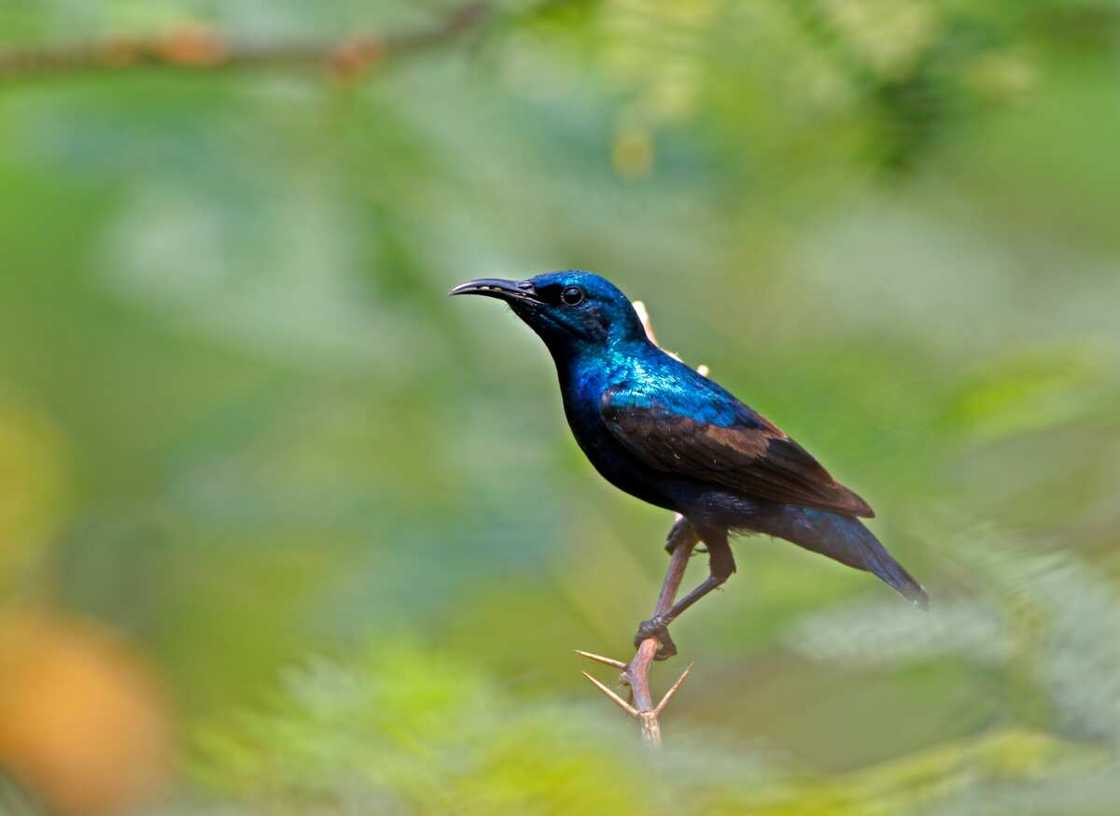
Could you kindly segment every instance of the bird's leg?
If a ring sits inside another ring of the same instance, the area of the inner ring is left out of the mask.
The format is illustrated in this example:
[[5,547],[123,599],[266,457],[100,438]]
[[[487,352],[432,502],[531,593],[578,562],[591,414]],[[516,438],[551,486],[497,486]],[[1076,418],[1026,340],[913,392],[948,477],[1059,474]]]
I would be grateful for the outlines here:
[[[665,549],[671,556],[670,566],[663,580],[656,603],[652,620],[657,619],[671,610],[682,578],[692,551],[699,541],[699,537],[695,529],[684,516],[678,515],[667,536]],[[659,644],[655,659],[663,660],[676,654],[677,650],[667,630],[663,627],[647,636],[656,638]],[[635,637],[635,646],[639,647],[644,637]]]
[[[723,584],[735,571],[735,564],[727,538],[726,531],[706,531],[704,539],[709,549],[709,576],[666,611],[657,613],[651,618],[641,623],[635,636],[635,645],[650,637],[657,637],[661,644],[655,659],[663,660],[676,654],[676,648],[668,632],[667,626],[686,610],[710,592]],[[695,528],[685,522],[692,537],[691,546],[696,542]],[[672,535],[680,525],[679,521],[669,536],[672,545]],[[659,601],[658,610],[664,608]]]

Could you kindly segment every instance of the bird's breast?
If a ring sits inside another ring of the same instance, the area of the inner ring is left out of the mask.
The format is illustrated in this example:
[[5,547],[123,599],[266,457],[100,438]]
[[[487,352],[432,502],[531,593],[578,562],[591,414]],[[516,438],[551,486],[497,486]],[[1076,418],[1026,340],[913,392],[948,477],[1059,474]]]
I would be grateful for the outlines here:
[[610,372],[593,371],[589,372],[574,372],[568,377],[560,375],[566,417],[578,445],[599,474],[614,486],[638,498],[658,506],[675,509],[664,474],[658,473],[637,460],[610,431],[603,419],[600,408],[603,395],[608,388],[618,384],[618,378],[609,376]]

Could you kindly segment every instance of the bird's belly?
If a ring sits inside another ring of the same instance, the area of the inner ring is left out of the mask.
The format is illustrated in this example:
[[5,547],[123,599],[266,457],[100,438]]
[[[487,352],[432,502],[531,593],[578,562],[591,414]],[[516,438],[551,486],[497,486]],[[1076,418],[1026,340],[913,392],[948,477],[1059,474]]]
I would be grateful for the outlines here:
[[569,416],[569,422],[579,446],[600,475],[615,487],[648,503],[668,509],[676,509],[676,503],[672,498],[671,479],[652,470],[635,459],[610,433],[596,418],[590,420]]
[[645,469],[618,456],[613,452],[600,452],[584,451],[598,472],[615,487],[646,502],[669,509],[675,509],[674,504],[669,496],[665,480],[651,474]]

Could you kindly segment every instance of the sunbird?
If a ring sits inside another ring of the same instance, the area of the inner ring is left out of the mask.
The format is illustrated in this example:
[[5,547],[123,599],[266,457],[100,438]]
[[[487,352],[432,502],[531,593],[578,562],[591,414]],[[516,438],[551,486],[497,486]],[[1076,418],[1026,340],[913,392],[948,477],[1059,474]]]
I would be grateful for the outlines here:
[[580,448],[601,476],[618,488],[650,504],[677,512],[707,547],[710,575],[663,615],[641,622],[634,643],[655,635],[659,640],[658,658],[675,652],[667,627],[681,613],[727,580],[736,570],[728,534],[766,533],[877,576],[916,605],[927,606],[928,594],[859,520],[875,516],[871,506],[852,490],[837,482],[815,458],[781,429],[707,377],[674,358],[652,342],[630,300],[608,280],[586,271],[572,270],[539,275],[522,281],[482,277],[454,287],[450,295],[477,295],[500,299],[543,340],[555,363],[567,421]]

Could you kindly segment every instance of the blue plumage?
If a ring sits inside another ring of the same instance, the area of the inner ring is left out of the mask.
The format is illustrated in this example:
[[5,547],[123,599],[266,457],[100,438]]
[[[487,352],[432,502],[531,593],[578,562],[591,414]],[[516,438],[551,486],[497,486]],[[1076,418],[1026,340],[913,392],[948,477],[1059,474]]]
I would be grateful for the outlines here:
[[601,475],[617,487],[645,501],[680,513],[709,549],[711,575],[675,605],[669,615],[644,623],[638,638],[657,632],[670,647],[666,625],[686,608],[727,579],[735,570],[727,533],[763,533],[780,537],[853,567],[872,572],[912,601],[925,606],[926,593],[858,519],[875,515],[866,501],[835,480],[810,454],[776,426],[714,382],[660,350],[648,337],[631,303],[622,292],[600,276],[575,270],[541,275],[521,282],[483,278],[456,287],[450,294],[479,294],[501,299],[542,338],[555,361],[567,420],[581,449]]

